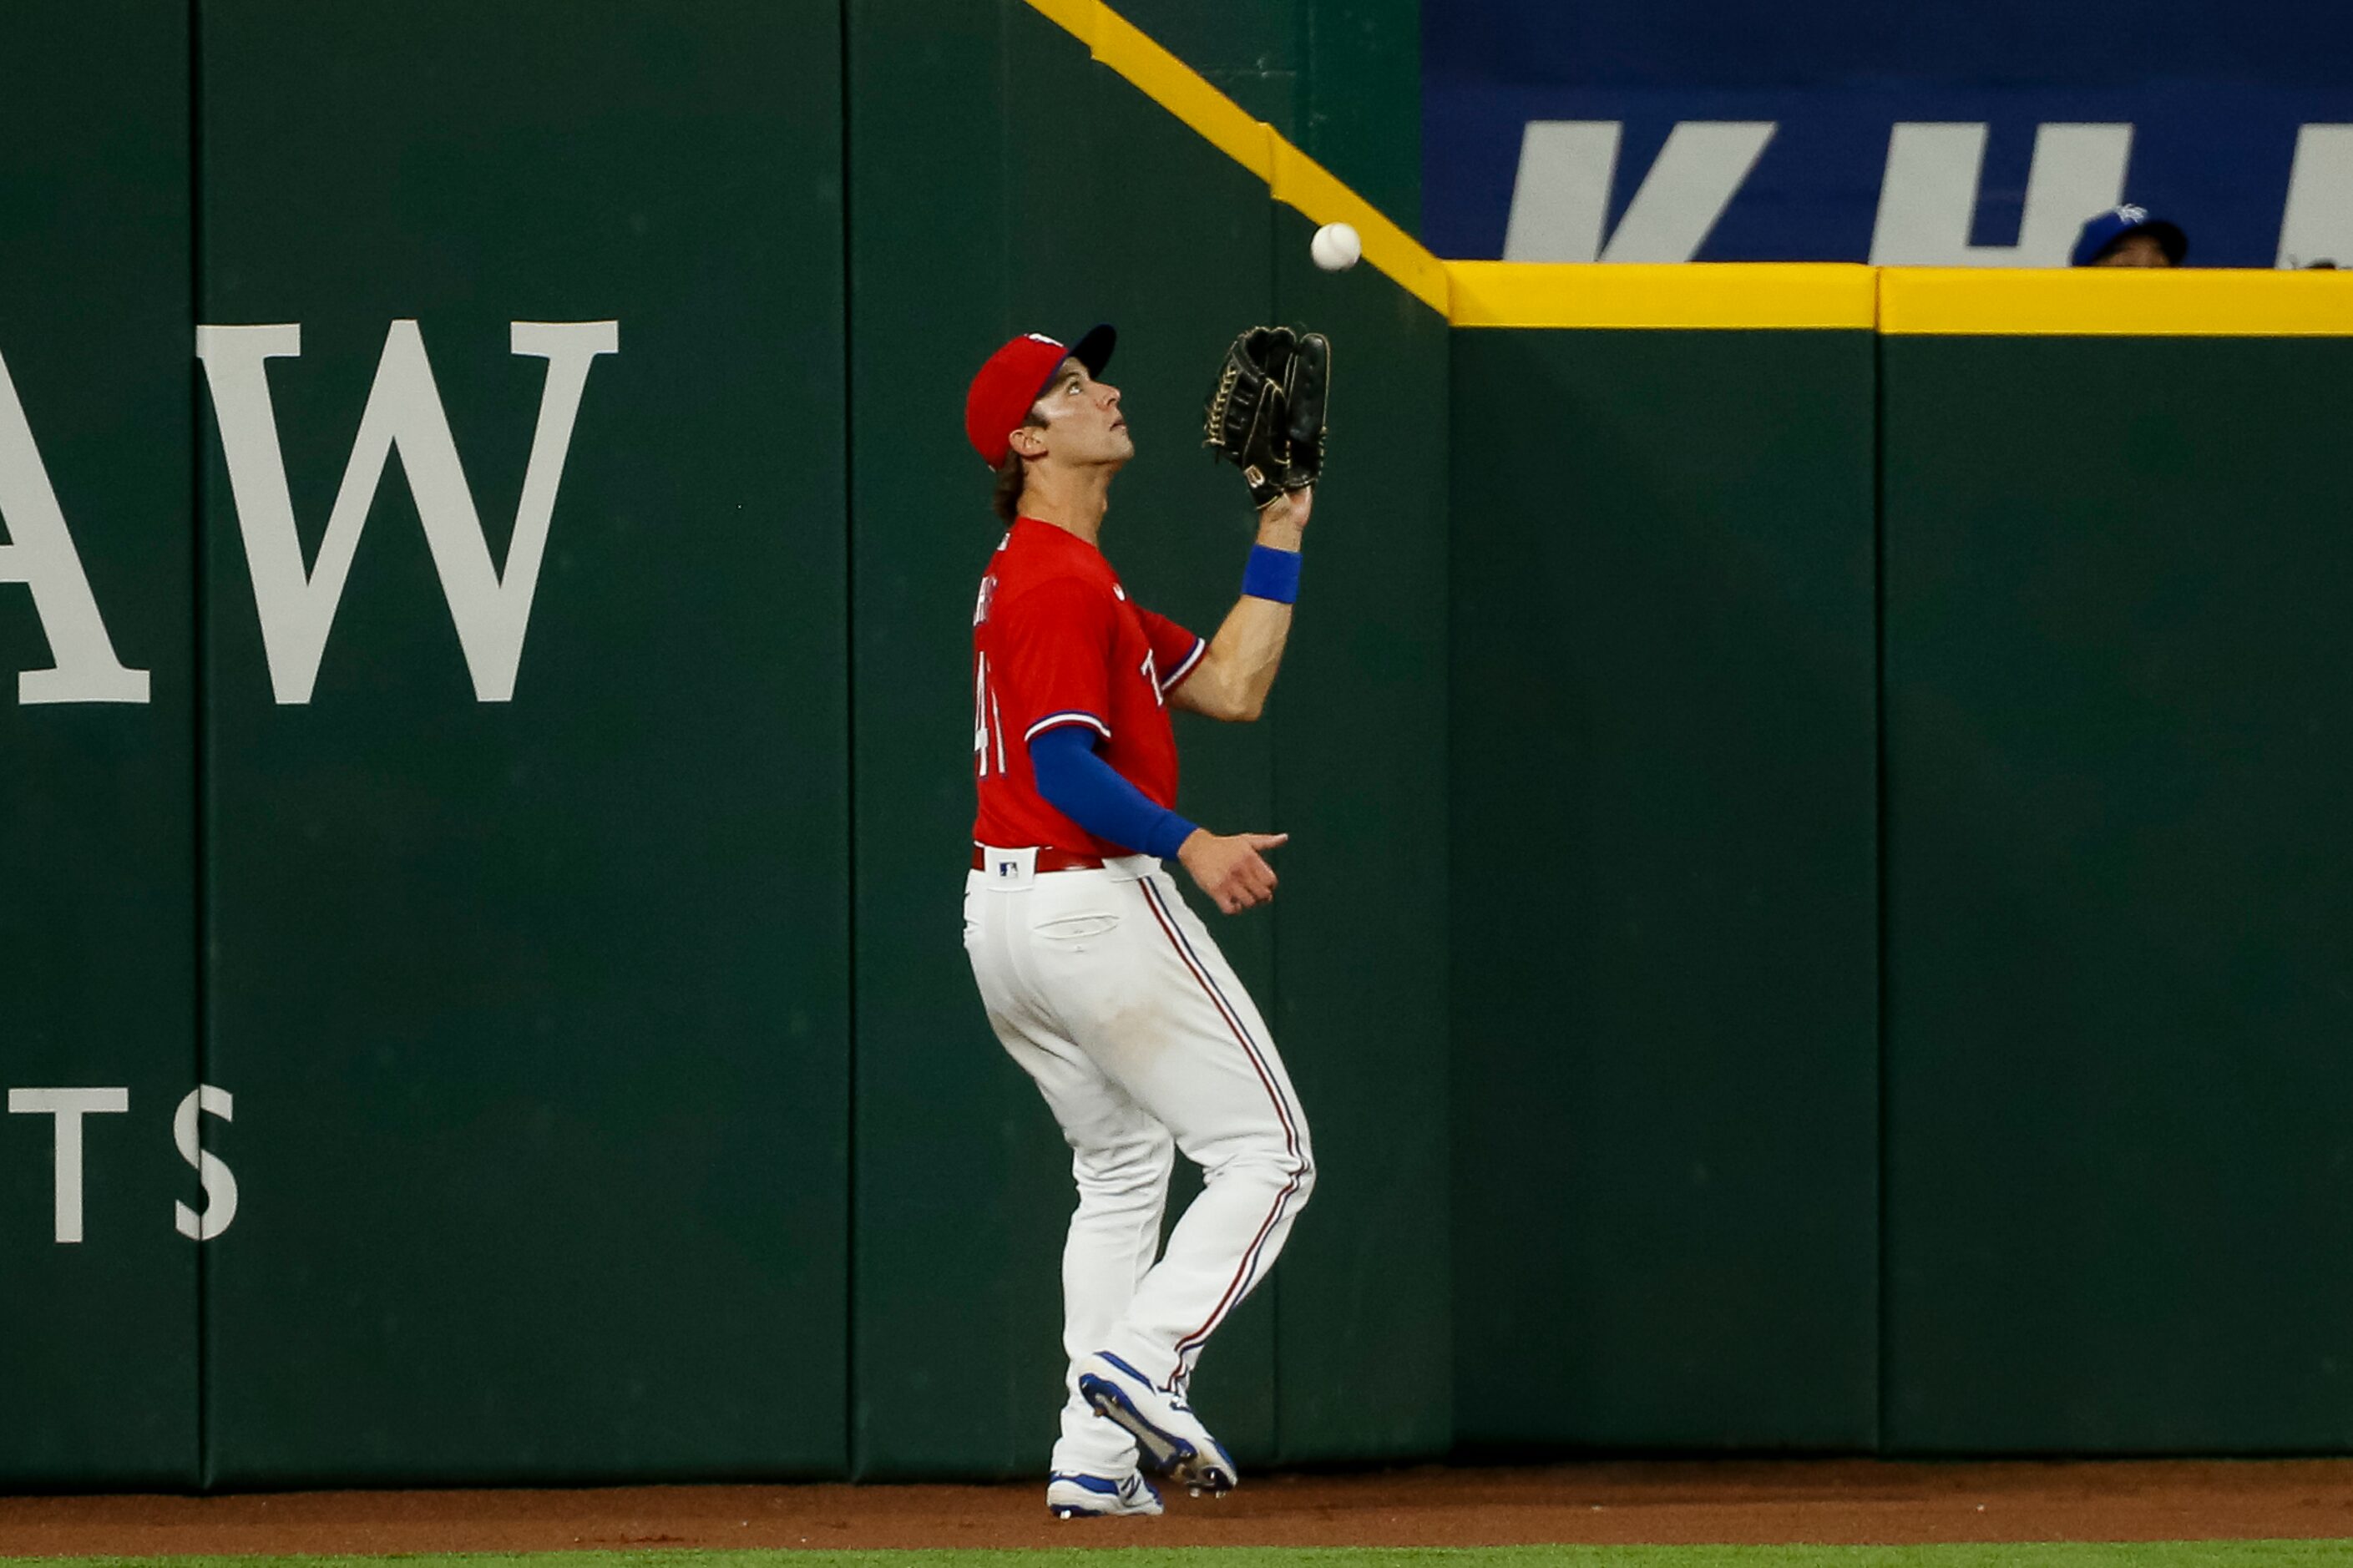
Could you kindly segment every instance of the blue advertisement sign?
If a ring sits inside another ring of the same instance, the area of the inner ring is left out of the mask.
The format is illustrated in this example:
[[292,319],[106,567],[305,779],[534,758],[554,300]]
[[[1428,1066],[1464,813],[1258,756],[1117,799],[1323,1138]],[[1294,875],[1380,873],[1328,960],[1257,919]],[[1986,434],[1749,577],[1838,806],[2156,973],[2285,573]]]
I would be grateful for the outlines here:
[[1700,0],[1599,7],[1523,0],[1424,0],[1424,238],[1440,256],[1538,260],[1843,260],[1891,265],[2063,266],[2084,220],[2127,200],[2186,231],[2190,265],[2264,268],[2353,259],[2353,5],[2300,0],[2248,16],[2221,5],[2113,0],[1939,0],[1906,6],[1815,4],[1795,12]]

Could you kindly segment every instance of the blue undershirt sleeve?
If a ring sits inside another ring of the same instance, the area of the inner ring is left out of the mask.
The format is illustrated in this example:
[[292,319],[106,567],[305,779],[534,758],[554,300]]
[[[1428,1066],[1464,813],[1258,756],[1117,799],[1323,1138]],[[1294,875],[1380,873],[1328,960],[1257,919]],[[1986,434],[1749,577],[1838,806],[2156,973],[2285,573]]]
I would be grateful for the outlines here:
[[1052,806],[1095,837],[1164,859],[1172,858],[1196,825],[1153,802],[1094,752],[1099,736],[1085,725],[1067,724],[1039,733],[1027,744],[1039,794]]

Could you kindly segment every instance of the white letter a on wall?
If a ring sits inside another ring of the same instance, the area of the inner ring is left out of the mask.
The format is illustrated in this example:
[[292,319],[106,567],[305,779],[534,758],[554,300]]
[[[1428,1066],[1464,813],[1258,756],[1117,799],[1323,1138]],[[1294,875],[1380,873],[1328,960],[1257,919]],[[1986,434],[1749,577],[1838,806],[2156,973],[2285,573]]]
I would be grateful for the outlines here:
[[397,447],[479,701],[511,700],[556,494],[589,369],[596,356],[617,353],[617,321],[512,323],[511,353],[550,362],[504,571],[494,567],[416,321],[393,321],[314,565],[305,570],[266,372],[268,359],[301,355],[300,325],[199,326],[195,343],[213,397],[277,702],[308,703],[365,518],[393,450]]
[[0,524],[5,524],[8,542],[0,543],[0,583],[26,584],[51,649],[54,668],[19,672],[18,700],[25,704],[91,702],[146,703],[150,697],[149,672],[124,668],[114,652],[5,361],[0,359]]

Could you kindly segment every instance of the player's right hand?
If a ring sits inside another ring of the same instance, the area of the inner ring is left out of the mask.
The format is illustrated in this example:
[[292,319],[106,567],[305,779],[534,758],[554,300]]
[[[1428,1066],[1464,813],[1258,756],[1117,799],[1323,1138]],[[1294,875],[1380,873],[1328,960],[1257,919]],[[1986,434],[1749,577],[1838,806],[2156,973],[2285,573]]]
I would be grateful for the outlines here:
[[1222,912],[1229,915],[1271,900],[1277,883],[1276,874],[1261,853],[1287,843],[1288,834],[1245,834],[1220,836],[1198,828],[1179,848],[1178,858],[1203,891],[1214,900]]

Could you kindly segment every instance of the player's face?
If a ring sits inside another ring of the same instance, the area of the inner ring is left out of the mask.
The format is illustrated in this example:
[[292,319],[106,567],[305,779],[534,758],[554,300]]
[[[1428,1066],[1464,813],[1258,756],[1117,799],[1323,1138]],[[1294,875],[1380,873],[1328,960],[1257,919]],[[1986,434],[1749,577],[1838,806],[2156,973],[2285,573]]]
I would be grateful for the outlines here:
[[1095,378],[1075,359],[1066,360],[1037,406],[1046,420],[1046,455],[1050,459],[1074,466],[1121,466],[1134,456],[1134,448],[1121,407],[1119,389]]
[[2163,268],[2173,265],[2157,237],[2146,232],[2137,232],[2127,236],[2095,261],[2094,265],[2107,267],[2145,268]]

